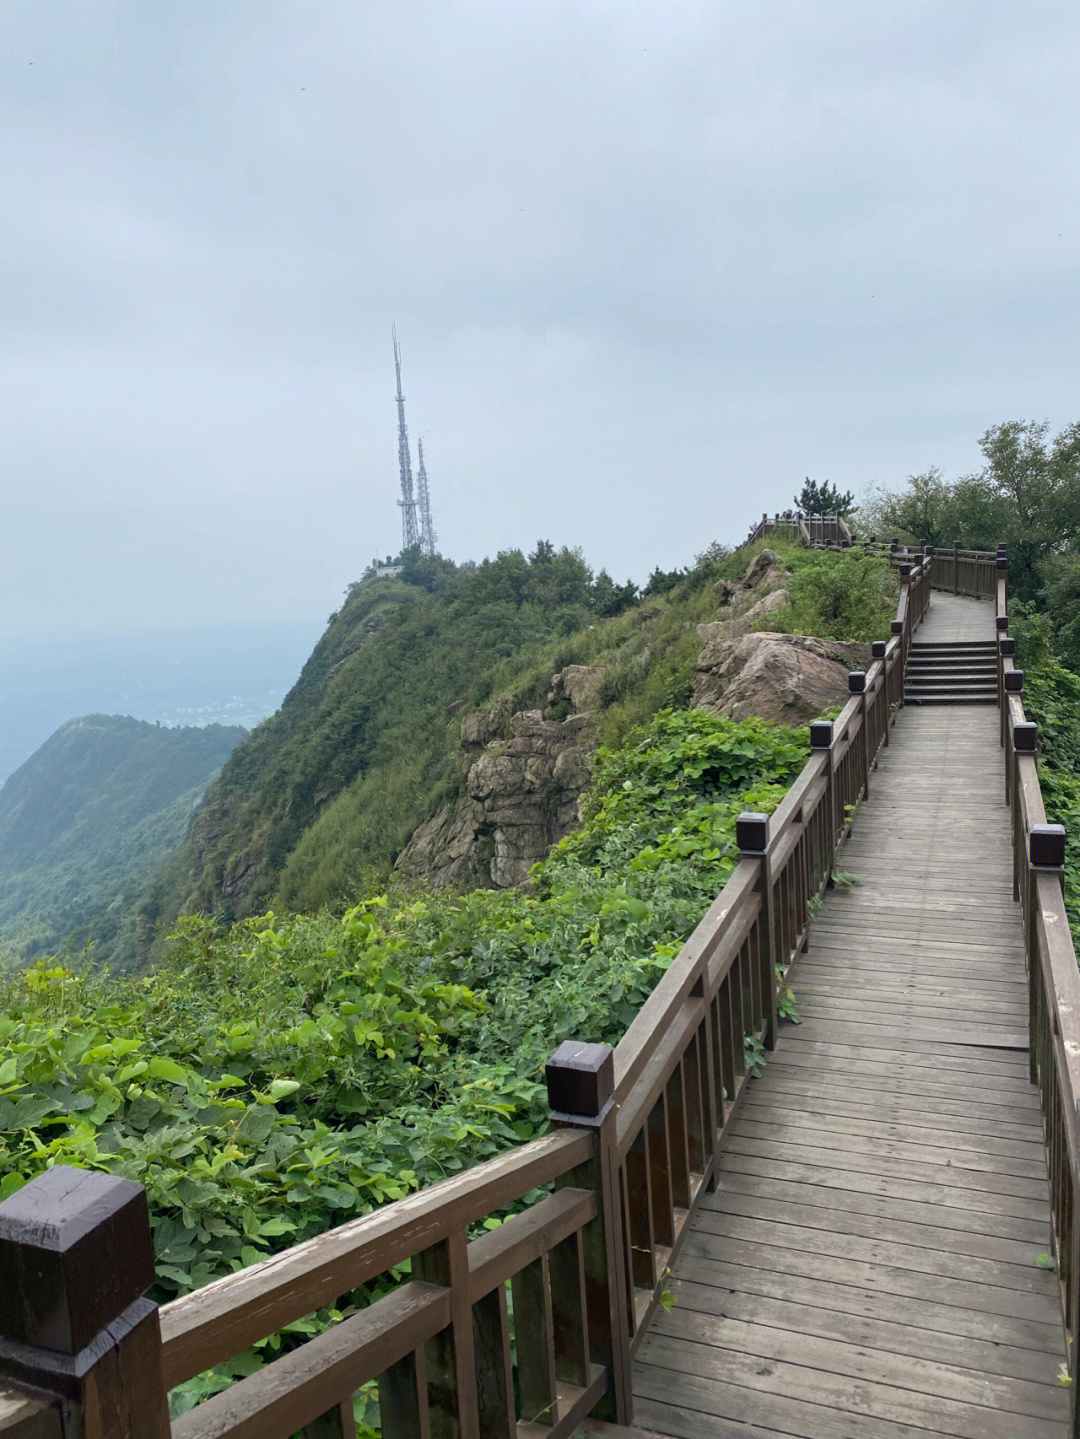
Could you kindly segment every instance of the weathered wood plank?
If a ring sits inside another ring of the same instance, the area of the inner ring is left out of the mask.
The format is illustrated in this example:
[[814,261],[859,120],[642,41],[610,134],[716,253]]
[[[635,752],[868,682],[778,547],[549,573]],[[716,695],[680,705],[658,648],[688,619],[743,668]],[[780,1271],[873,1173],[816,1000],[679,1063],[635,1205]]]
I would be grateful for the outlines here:
[[[1039,1101],[1027,1074],[1027,995],[1022,934],[1012,896],[1011,840],[1002,795],[997,710],[974,706],[903,710],[834,868],[856,874],[857,884],[830,890],[790,976],[802,1023],[782,1027],[777,1048],[725,1136],[713,1192],[703,1199],[669,1281],[676,1306],[653,1320],[634,1367],[635,1421],[673,1436],[796,1435],[811,1439],[959,1436],[1064,1436],[1069,1395],[1055,1383],[1063,1350],[1057,1277],[1034,1262],[1048,1246],[1049,1213]],[[976,607],[992,633],[992,608]]]

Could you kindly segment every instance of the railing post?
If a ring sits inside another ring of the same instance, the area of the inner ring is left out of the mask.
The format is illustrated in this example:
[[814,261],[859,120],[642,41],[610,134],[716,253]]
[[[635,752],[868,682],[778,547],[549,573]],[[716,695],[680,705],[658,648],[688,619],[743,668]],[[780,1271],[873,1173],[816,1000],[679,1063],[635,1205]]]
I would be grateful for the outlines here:
[[[556,1187],[590,1188],[597,1195],[598,1215],[582,1231],[589,1344],[592,1358],[607,1368],[609,1388],[595,1410],[596,1415],[626,1426],[632,1422],[633,1406],[630,1372],[630,1299],[617,1148],[613,1052],[608,1045],[564,1041],[544,1068],[552,1127],[588,1129],[597,1135],[592,1159],[556,1182]],[[632,1203],[642,1196],[630,1196]]]
[[1006,658],[1012,658],[1015,653],[1015,640],[1006,634],[1007,617],[1001,615],[998,619],[998,650],[997,677],[998,699],[1000,715],[1000,744],[1004,746],[1006,737],[1007,717],[1007,710],[1004,695],[1004,662]]
[[954,576],[954,594],[958,596],[960,593],[960,539],[954,540],[953,554]]
[[63,1439],[168,1439],[170,1427],[162,1369],[158,1307],[143,1297],[154,1281],[154,1256],[145,1189],[129,1179],[58,1165],[30,1182],[0,1205],[0,1378],[59,1398]]
[[825,754],[824,768],[825,792],[822,803],[826,819],[827,842],[823,865],[827,886],[831,886],[832,861],[835,853],[838,826],[836,821],[832,747],[833,741],[833,724],[828,721],[816,721],[809,724],[811,752]]
[[876,661],[880,661],[882,666],[881,692],[883,701],[883,743],[888,747],[890,726],[889,719],[889,712],[888,677],[886,665],[887,643],[883,641],[874,641],[871,646],[872,658]]
[[1013,836],[1013,882],[1014,900],[1021,899],[1021,857],[1024,841],[1021,829],[1022,821],[1017,791],[1019,771],[1019,756],[1024,755],[1033,756],[1037,754],[1038,740],[1038,728],[1034,722],[1024,721],[1016,724],[1012,729],[1011,740],[1006,749],[1006,804],[1011,805],[1011,825]]
[[904,647],[904,624],[902,620],[896,619],[891,622],[891,635],[898,640],[898,660],[894,670],[897,677],[895,685],[896,703],[898,709],[904,706],[904,687],[906,664],[906,659]]
[[1038,1083],[1038,1058],[1036,1040],[1038,1032],[1038,987],[1042,982],[1041,966],[1038,961],[1037,942],[1037,903],[1036,886],[1038,873],[1056,874],[1063,886],[1065,854],[1065,829],[1059,824],[1039,824],[1031,826],[1028,836],[1026,859],[1026,889],[1024,910],[1026,951],[1029,987],[1029,1076],[1033,1084]]
[[848,689],[852,696],[859,696],[859,710],[861,718],[860,735],[860,766],[863,778],[856,791],[856,800],[860,795],[869,800],[869,776],[870,760],[867,727],[866,678],[865,672],[851,671],[848,675]]
[[744,812],[736,819],[736,842],[741,855],[759,861],[759,888],[761,907],[758,923],[759,932],[758,961],[764,1025],[764,1045],[771,1051],[775,1046],[778,1023],[778,990],[776,969],[781,957],[775,951],[775,923],[771,859],[769,853],[768,816],[754,812]]
[[997,553],[994,569],[990,573],[988,592],[988,597],[994,600],[995,594],[997,573],[1007,573],[1008,567],[1008,561],[1002,545]]

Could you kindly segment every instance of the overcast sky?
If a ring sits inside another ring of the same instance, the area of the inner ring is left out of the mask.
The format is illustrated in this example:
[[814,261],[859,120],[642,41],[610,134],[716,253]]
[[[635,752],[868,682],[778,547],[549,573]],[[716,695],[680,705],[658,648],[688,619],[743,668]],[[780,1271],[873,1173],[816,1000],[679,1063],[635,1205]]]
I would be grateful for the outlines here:
[[1080,332],[1080,9],[1073,0],[946,0],[868,5],[862,0],[455,3],[37,0],[0,9],[0,443],[5,503],[0,545],[0,634],[325,617],[372,556],[400,548],[391,321],[400,334],[410,436],[423,436],[441,550],[458,561],[551,537],[622,579],[686,563],[712,539],[738,540],[755,514],[788,504],[805,473],[858,491],[938,465],[949,475],[978,467],[978,434],[1005,418],[1080,419],[1076,340]]

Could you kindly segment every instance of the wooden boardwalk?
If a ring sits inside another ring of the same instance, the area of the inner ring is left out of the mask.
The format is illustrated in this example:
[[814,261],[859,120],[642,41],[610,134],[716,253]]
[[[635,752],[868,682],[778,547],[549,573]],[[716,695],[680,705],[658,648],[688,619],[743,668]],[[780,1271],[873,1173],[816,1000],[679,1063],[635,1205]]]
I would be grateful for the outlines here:
[[[792,977],[802,1023],[785,1029],[762,1077],[751,1085],[722,1157],[719,1182],[694,1219],[673,1267],[670,1312],[658,1312],[638,1351],[634,1372],[635,1424],[663,1434],[718,1439],[781,1435],[817,1439],[928,1439],[940,1434],[985,1439],[1064,1439],[1068,1391],[1056,1382],[1065,1354],[1057,1278],[1038,1264],[1051,1245],[1045,1154],[1037,1096],[1028,1079],[1026,986],[1020,918],[1012,897],[1012,864],[995,706],[945,705],[902,710],[837,864],[859,882],[830,890]],[[936,593],[917,642],[981,639],[993,636],[992,606]]]

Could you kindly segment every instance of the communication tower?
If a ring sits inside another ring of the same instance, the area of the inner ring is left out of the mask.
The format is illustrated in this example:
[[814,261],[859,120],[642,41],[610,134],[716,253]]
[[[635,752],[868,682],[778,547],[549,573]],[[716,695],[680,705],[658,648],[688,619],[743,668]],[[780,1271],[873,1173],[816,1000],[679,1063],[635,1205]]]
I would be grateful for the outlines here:
[[396,334],[396,326],[392,326],[397,387],[396,401],[398,414],[398,447],[401,493],[399,504],[402,510],[403,548],[407,549],[420,543],[420,537],[408,439],[401,382],[400,351]]
[[421,551],[424,556],[434,557],[437,538],[432,520],[428,479],[424,458],[422,437],[418,442],[418,467],[417,482]]

